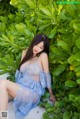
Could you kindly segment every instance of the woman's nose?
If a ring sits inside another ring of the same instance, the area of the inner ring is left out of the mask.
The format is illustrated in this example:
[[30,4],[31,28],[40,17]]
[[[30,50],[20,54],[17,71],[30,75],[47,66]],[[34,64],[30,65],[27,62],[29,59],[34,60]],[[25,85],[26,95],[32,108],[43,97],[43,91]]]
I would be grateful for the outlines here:
[[37,50],[40,48],[37,46],[36,49]]

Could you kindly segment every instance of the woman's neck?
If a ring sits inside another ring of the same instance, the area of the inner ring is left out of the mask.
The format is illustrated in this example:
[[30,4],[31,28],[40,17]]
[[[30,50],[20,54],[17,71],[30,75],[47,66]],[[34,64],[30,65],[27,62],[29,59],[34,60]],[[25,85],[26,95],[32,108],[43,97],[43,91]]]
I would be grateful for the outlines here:
[[35,61],[38,57],[35,55],[29,60],[31,61]]
[[36,54],[33,54],[33,58],[36,57]]

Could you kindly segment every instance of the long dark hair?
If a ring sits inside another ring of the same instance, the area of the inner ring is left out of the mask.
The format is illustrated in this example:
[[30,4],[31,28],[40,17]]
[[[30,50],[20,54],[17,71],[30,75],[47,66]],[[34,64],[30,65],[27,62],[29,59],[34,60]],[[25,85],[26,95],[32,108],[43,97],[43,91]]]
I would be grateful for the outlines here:
[[20,63],[19,68],[18,66],[18,70],[20,70],[21,65],[33,57],[33,49],[34,45],[35,45],[43,41],[44,43],[44,49],[39,53],[37,55],[41,54],[43,52],[47,53],[49,57],[49,52],[50,40],[46,35],[42,34],[37,34],[33,39],[31,42],[30,46],[29,46],[27,51],[24,57]]

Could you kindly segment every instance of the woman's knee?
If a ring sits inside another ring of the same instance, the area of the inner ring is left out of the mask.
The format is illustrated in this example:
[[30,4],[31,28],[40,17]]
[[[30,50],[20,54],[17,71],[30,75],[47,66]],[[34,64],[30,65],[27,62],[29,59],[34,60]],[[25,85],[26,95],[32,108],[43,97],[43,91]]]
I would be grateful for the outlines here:
[[0,80],[0,88],[6,88],[6,82],[8,81],[4,80]]

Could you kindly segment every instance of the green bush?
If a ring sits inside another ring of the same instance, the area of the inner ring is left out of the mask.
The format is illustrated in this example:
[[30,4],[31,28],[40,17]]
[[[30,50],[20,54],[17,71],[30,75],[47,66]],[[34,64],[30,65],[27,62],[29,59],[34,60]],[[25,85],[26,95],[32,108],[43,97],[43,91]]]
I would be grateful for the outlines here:
[[[25,0],[21,1],[15,0],[11,0],[9,5],[9,2],[7,3],[10,9],[1,5],[0,4],[1,9],[0,16],[0,52],[1,50],[0,57],[0,67],[2,71],[0,73],[9,72],[10,74],[10,79],[13,79],[14,82],[14,74],[17,67],[20,61],[21,53],[22,50],[26,48],[29,44],[33,36],[37,33],[42,33],[47,34],[50,39],[51,37],[50,48],[50,54],[49,59],[50,65],[50,69],[53,85],[52,83],[52,88],[57,99],[57,101],[54,106],[52,106],[45,102],[41,102],[41,105],[45,107],[47,112],[43,115],[43,119],[79,119],[80,117],[80,106],[79,108],[80,102],[80,19],[80,5],[78,4],[60,4],[55,1],[54,3],[53,0],[43,0],[45,1],[37,0]],[[46,94],[45,94],[43,98],[50,96]],[[6,16],[6,9],[8,9],[7,14]],[[12,8],[10,7],[13,6]],[[13,12],[10,11],[12,10]]]

